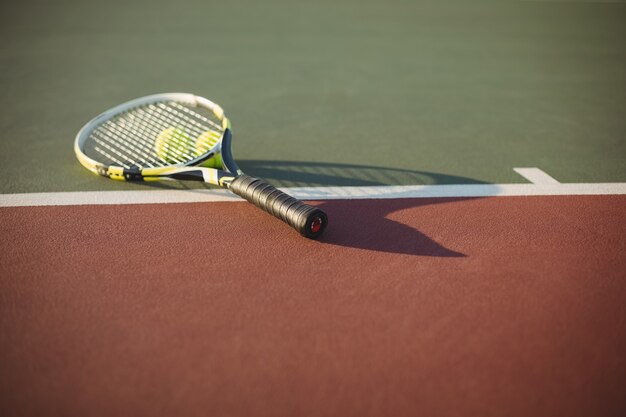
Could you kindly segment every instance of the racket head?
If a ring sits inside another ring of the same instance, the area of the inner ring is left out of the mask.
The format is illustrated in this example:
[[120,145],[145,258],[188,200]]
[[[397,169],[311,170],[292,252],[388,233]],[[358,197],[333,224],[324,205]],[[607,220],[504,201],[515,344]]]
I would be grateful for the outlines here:
[[127,180],[148,177],[156,177],[176,168],[199,165],[221,152],[222,141],[230,128],[230,123],[220,106],[206,98],[186,93],[163,93],[138,98],[111,108],[89,121],[78,133],[75,140],[74,151],[81,164],[94,173],[114,179]]

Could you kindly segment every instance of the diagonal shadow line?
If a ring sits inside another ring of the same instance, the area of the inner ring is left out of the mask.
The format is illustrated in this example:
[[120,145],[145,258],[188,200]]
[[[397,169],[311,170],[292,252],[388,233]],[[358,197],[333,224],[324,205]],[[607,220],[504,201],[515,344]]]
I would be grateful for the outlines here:
[[[387,218],[392,213],[434,204],[444,204],[484,197],[468,197],[464,198],[414,198],[370,200],[329,200],[316,204],[329,214],[330,225],[319,241],[327,244],[390,253],[420,256],[445,257],[457,258],[468,256],[457,249],[447,248],[413,227]],[[302,186],[360,186],[405,185],[483,184],[488,183],[470,178],[448,174],[388,167],[380,167],[350,164],[292,161],[243,160],[238,162],[242,169],[251,175],[262,178],[279,187]],[[180,181],[179,186],[188,189],[197,187],[197,182],[191,186]],[[144,183],[149,186],[167,187],[167,184]]]
[[460,251],[444,246],[413,227],[388,218],[389,214],[428,205],[449,203],[456,201],[468,200],[467,198],[455,199],[414,199],[372,200],[336,200],[326,201],[316,205],[326,211],[330,220],[330,225],[319,240],[325,243],[345,247],[364,249],[379,252],[420,256],[460,258],[468,256]]
[[[420,256],[460,258],[468,256],[459,250],[448,248],[411,226],[388,218],[393,212],[402,217],[401,211],[434,204],[446,204],[475,198],[417,198],[374,200],[331,200],[322,202],[317,205],[328,213],[330,225],[319,241],[329,244],[346,247],[364,249],[379,252]],[[426,184],[431,185],[456,184],[487,184],[480,180],[447,174],[388,167],[379,167],[349,164],[291,161],[273,161],[245,160],[240,163],[244,170],[271,182],[291,186],[305,184],[311,186],[361,186]]]
[[485,182],[465,177],[441,173],[389,167],[370,166],[353,164],[291,161],[244,160],[238,162],[243,171],[252,175],[263,178],[277,186],[291,187],[296,186],[372,186],[376,185],[455,184],[485,184]]

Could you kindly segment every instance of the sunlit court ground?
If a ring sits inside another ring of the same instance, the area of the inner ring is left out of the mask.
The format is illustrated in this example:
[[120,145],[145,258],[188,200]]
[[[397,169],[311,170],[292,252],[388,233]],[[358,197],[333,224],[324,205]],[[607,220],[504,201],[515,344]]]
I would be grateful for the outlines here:
[[[0,416],[64,415],[311,416],[520,415],[625,415],[626,311],[626,3],[619,1],[277,1],[26,1],[0,4],[0,301]],[[111,180],[87,171],[76,159],[73,141],[83,125],[103,111],[139,96],[186,91],[221,104],[232,123],[232,152],[241,169],[328,213],[328,227],[319,239],[306,239],[284,223],[224,189],[193,181],[132,182]]]

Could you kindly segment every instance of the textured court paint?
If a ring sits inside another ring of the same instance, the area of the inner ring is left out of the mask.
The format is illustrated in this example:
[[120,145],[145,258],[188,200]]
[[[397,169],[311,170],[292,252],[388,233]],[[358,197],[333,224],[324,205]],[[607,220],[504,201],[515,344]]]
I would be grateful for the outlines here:
[[[542,182],[535,184],[487,184],[399,186],[335,187],[308,187],[280,188],[286,193],[302,200],[371,199],[423,198],[516,196],[555,195],[626,195],[626,183],[588,184],[561,184],[557,182],[550,182],[543,174],[535,178]],[[167,190],[76,192],[39,193],[21,194],[0,194],[0,207],[90,205],[162,204],[171,203],[214,202],[237,202],[242,200],[230,191],[219,189],[205,190]]]
[[241,416],[264,415],[419,416],[445,415],[516,416],[553,415],[579,416],[624,414],[626,336],[624,332],[626,288],[626,196],[514,197],[509,198],[331,201],[321,204],[333,221],[323,241],[310,241],[246,203],[119,206],[0,208],[0,415],[220,415]]
[[[107,183],[85,173],[71,153],[72,140],[80,127],[99,112],[132,98],[163,91],[190,91],[218,101],[234,119],[234,154],[248,174],[261,176],[247,160],[292,161],[395,167],[447,173],[489,183],[525,182],[510,169],[517,166],[540,166],[563,182],[626,182],[625,156],[626,60],[626,5],[602,3],[487,1],[334,0],[306,1],[220,1],[190,0],[181,5],[168,0],[142,1],[2,1],[0,35],[0,89],[0,193],[134,189],[134,185]],[[288,174],[279,179],[278,186],[314,185],[294,184]],[[371,178],[344,171],[356,183]]]

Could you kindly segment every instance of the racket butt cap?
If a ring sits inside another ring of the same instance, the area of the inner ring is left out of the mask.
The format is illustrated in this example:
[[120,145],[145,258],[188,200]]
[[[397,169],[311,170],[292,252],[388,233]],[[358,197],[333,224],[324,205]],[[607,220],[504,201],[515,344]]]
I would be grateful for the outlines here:
[[322,234],[326,227],[328,223],[328,219],[326,213],[320,209],[316,208],[307,215],[305,224],[301,231],[299,230],[302,235],[309,238],[316,238]]

